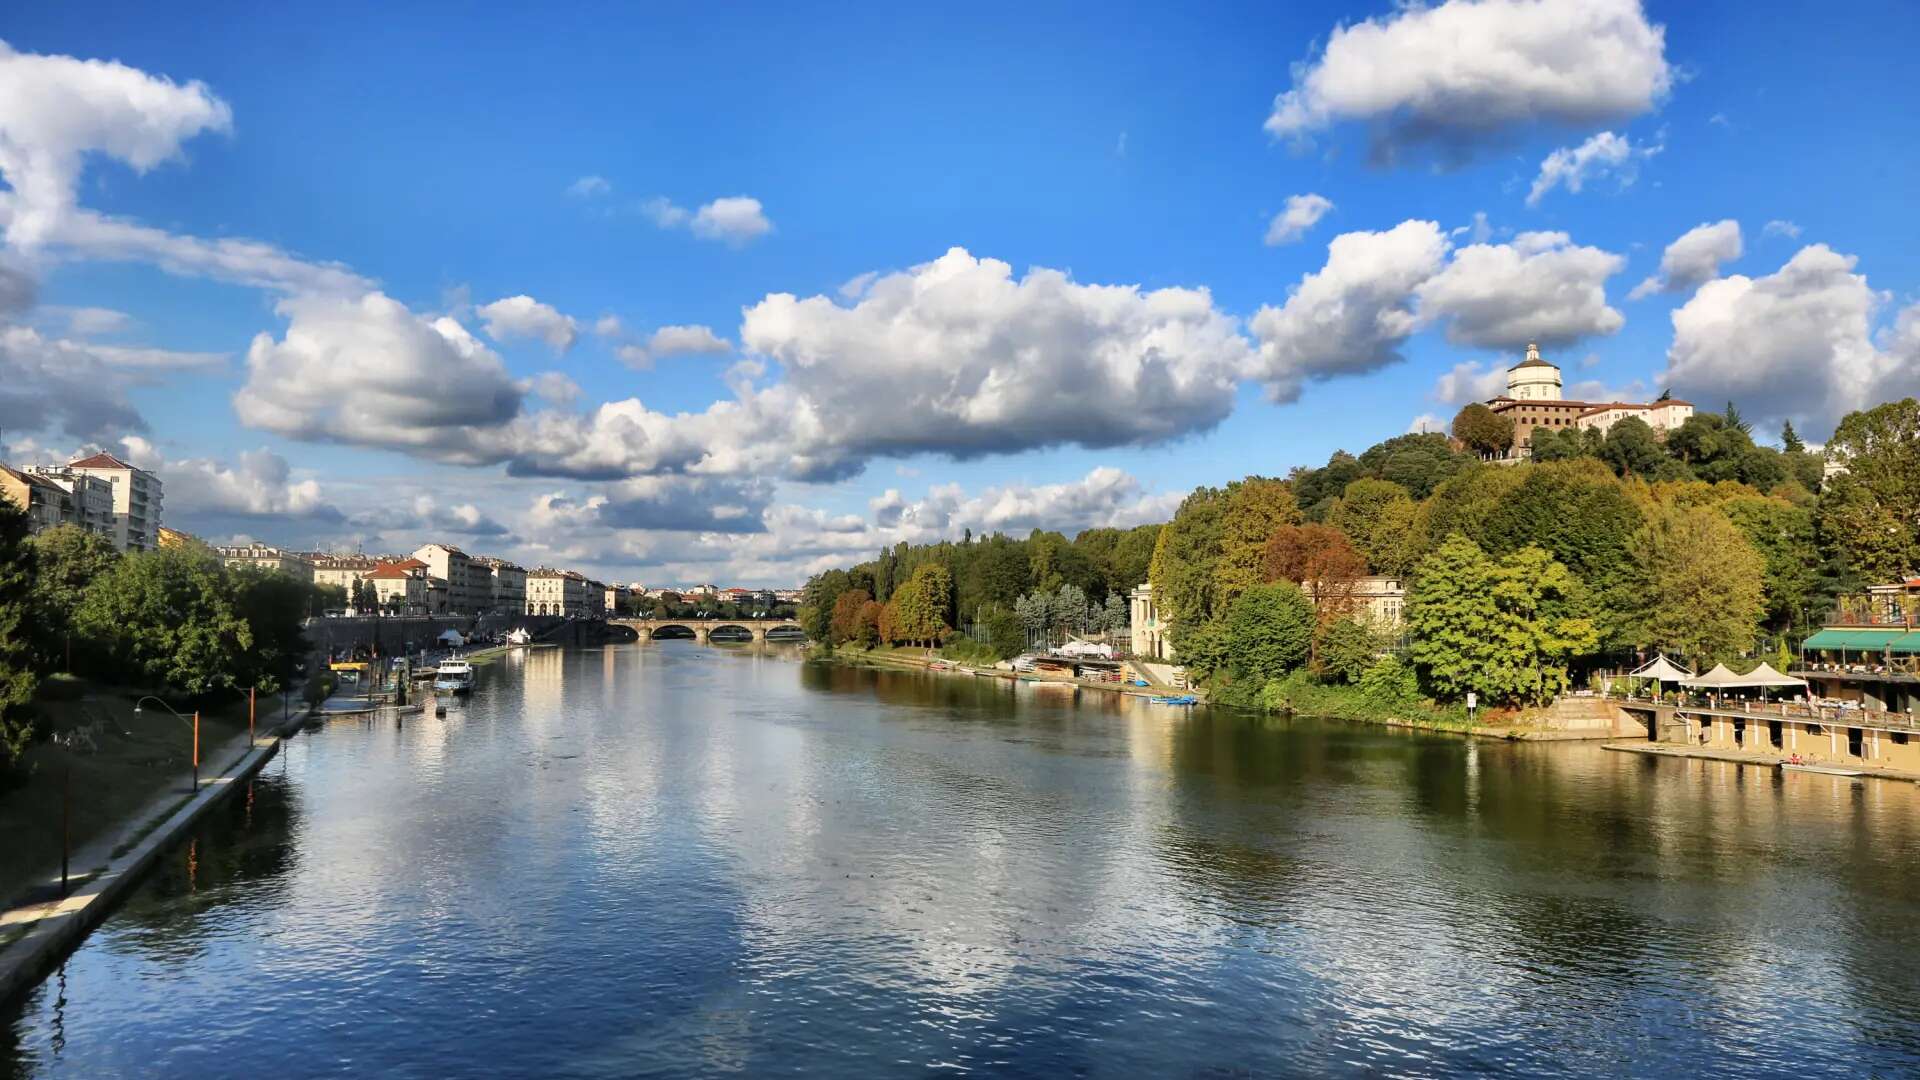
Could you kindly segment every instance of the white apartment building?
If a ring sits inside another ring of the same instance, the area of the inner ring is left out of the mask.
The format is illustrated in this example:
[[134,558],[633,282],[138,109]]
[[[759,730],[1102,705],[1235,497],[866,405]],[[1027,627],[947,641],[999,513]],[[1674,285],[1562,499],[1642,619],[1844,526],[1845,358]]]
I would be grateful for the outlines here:
[[134,466],[109,453],[102,452],[70,463],[64,472],[97,478],[110,485],[111,511],[108,516],[106,534],[120,551],[145,551],[157,548],[162,509],[163,485],[154,474]]
[[599,596],[591,592],[588,580],[576,572],[541,567],[526,574],[526,615],[550,615],[583,616],[595,613],[600,609],[597,603]]
[[1664,433],[1677,429],[1696,411],[1691,403],[1676,399],[1668,399],[1645,404],[1623,403],[1616,402],[1593,404],[1575,419],[1578,428],[1597,430],[1605,434],[1619,420],[1635,416],[1644,421],[1657,432]]
[[66,498],[62,501],[71,507],[60,523],[76,525],[89,531],[113,539],[113,486],[104,479],[72,471],[63,467],[29,466],[25,472],[64,491]]
[[484,568],[476,567],[471,558],[459,549],[448,545],[432,543],[416,549],[411,556],[427,565],[430,576],[444,579],[447,584],[447,610],[457,614],[472,614],[491,608],[493,599],[493,578]]
[[225,565],[231,568],[247,567],[284,574],[301,582],[311,584],[315,578],[315,566],[299,554],[261,544],[244,546],[224,546],[213,549]]
[[351,605],[361,580],[369,576],[378,565],[374,559],[360,555],[343,555],[339,556],[322,556],[313,562],[312,578],[314,585],[339,587],[345,590],[349,606]]

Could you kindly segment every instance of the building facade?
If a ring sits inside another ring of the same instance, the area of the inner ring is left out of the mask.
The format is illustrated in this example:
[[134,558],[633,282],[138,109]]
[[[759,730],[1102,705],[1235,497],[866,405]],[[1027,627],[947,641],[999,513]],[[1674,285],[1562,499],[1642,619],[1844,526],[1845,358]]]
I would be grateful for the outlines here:
[[65,524],[73,523],[75,511],[72,497],[68,492],[34,474],[18,471],[0,464],[0,500],[10,502],[27,512],[29,533],[37,533]]
[[1692,403],[1671,398],[1650,403],[1594,402],[1564,398],[1561,368],[1541,358],[1537,345],[1529,343],[1524,360],[1508,369],[1506,393],[1485,403],[1490,410],[1513,421],[1514,438],[1507,452],[1495,460],[1514,461],[1530,457],[1537,430],[1591,429],[1605,432],[1620,420],[1634,415],[1662,433],[1676,428],[1695,413]]
[[430,589],[427,571],[424,566],[417,564],[409,566],[404,563],[386,563],[378,566],[366,575],[366,580],[372,585],[379,610],[397,614],[426,614],[430,612]]
[[94,533],[114,539],[113,486],[105,480],[62,467],[35,466],[24,470],[29,474],[62,490],[71,506],[71,513],[60,523],[75,525]]
[[518,565],[496,557],[480,557],[473,560],[474,572],[485,576],[489,587],[488,607],[495,612],[523,612],[526,604],[526,585],[527,571]]
[[163,485],[156,475],[134,466],[109,453],[103,452],[71,462],[64,470],[69,473],[96,478],[108,484],[111,495],[111,510],[108,516],[106,534],[120,551],[145,551],[157,548],[163,501]]
[[1130,598],[1130,650],[1136,658],[1174,661],[1174,650],[1167,638],[1168,624],[1162,619],[1154,601],[1151,584],[1141,584],[1131,591]]
[[556,615],[578,617],[601,611],[602,595],[592,594],[587,579],[577,572],[543,568],[526,573],[526,615]]
[[430,576],[444,579],[447,584],[447,610],[456,614],[474,614],[488,609],[492,605],[493,581],[491,574],[483,568],[477,567],[466,553],[449,545],[431,543],[416,549],[411,555],[428,566]]
[[313,562],[312,581],[317,586],[339,587],[346,592],[346,607],[353,607],[360,582],[371,574],[378,565],[374,559],[360,555],[342,555],[338,556],[323,556]]
[[278,573],[308,584],[314,581],[314,565],[299,554],[260,544],[244,546],[224,546],[213,549],[225,565],[231,568],[249,568]]

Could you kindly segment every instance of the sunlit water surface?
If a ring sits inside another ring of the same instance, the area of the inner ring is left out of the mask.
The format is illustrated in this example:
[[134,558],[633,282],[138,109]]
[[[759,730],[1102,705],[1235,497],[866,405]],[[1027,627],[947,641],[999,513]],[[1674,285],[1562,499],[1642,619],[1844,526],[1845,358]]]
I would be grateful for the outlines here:
[[674,642],[523,654],[484,671],[478,692],[443,717],[338,721],[297,738],[0,1027],[0,1074],[35,1077],[560,1076],[1237,1076],[1376,1073],[1911,1074],[1920,1069],[1920,908],[1915,899],[1920,787],[1644,759],[1583,745],[1497,745],[1306,720],[1282,722],[980,679],[802,665],[792,654]]

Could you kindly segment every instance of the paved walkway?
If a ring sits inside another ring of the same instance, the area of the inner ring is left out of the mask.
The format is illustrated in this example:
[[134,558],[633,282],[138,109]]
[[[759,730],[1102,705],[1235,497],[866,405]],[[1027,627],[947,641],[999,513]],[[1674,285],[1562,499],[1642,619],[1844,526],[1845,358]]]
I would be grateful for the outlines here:
[[146,868],[210,809],[275,755],[285,732],[297,728],[303,718],[295,718],[284,726],[271,725],[250,748],[244,735],[223,743],[209,761],[227,760],[227,768],[216,774],[203,774],[198,791],[189,795],[182,784],[158,795],[123,827],[80,848],[70,860],[72,891],[67,897],[20,905],[0,913],[0,1005],[29,990],[96,926],[140,880]]
[[[1776,770],[1787,759],[1787,755],[1709,747],[1697,747],[1640,741],[1607,744],[1603,749],[1662,757],[1719,761]],[[1859,771],[1864,777],[1920,783],[1920,773],[1855,762],[1822,760],[1809,763]]]

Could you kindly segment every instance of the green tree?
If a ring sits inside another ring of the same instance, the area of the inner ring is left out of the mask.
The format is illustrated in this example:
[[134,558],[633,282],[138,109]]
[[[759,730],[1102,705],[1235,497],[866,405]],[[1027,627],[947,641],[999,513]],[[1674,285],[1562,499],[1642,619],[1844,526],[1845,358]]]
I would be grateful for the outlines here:
[[63,668],[74,616],[91,582],[119,561],[120,555],[105,537],[73,525],[62,525],[31,537],[35,566],[32,589],[34,617],[29,625],[41,656]]
[[828,640],[837,645],[854,639],[859,631],[861,614],[865,605],[874,599],[863,589],[850,589],[838,595],[833,604],[829,621]]
[[1765,568],[1764,589],[1767,625],[1777,630],[1806,626],[1818,613],[1811,611],[1821,557],[1816,544],[1814,513],[1810,507],[1796,505],[1779,498],[1751,495],[1728,500],[1719,508],[1760,554]]
[[1306,663],[1313,641],[1315,618],[1312,604],[1298,587],[1287,581],[1251,587],[1236,598],[1224,622],[1227,665],[1237,678],[1247,678],[1258,684],[1281,677]]
[[1486,516],[1479,534],[1486,551],[1498,556],[1533,546],[1543,548],[1582,582],[1595,603],[1591,613],[1609,641],[1622,641],[1620,610],[1627,602],[1623,594],[1633,577],[1628,545],[1644,519],[1641,510],[1604,465],[1588,457],[1575,460],[1523,467],[1521,483],[1503,494]]
[[1496,560],[1465,536],[1454,535],[1418,566],[1405,614],[1412,641],[1410,654],[1438,698],[1457,701],[1473,690],[1490,703],[1531,703],[1545,701],[1566,688],[1568,663],[1598,647],[1599,633],[1585,613],[1583,590],[1571,573],[1542,549],[1530,546]]
[[1878,508],[1880,518],[1897,526],[1900,536],[1887,540],[1888,545],[1907,552],[1904,569],[1916,568],[1915,551],[1920,548],[1920,401],[1908,398],[1844,416],[1828,445],[1828,452],[1839,456],[1846,463],[1846,480],[1864,491]]
[[1747,538],[1717,509],[1706,507],[1660,507],[1652,511],[1630,547],[1639,580],[1633,591],[1639,606],[1629,613],[1629,632],[1639,646],[1661,649],[1700,666],[1733,659],[1754,646],[1764,608],[1763,590],[1764,562]]
[[1513,445],[1515,426],[1512,418],[1497,413],[1482,403],[1474,403],[1466,406],[1457,413],[1451,425],[1451,434],[1470,450],[1484,457],[1502,456]]
[[1265,545],[1278,528],[1300,522],[1301,517],[1289,485],[1284,481],[1260,477],[1249,477],[1227,485],[1220,516],[1220,553],[1214,574],[1213,609],[1224,610],[1242,592],[1263,580],[1262,567]]
[[945,567],[937,563],[928,563],[917,568],[906,584],[897,589],[892,603],[894,638],[916,644],[937,644],[950,630],[948,599],[952,587],[951,576]]
[[1465,468],[1477,463],[1474,455],[1454,450],[1449,437],[1440,433],[1411,433],[1387,439],[1363,452],[1357,460],[1365,475],[1401,484],[1415,499],[1424,499],[1448,478]]
[[811,641],[826,643],[832,643],[831,624],[834,607],[840,595],[850,588],[850,576],[847,571],[834,569],[815,575],[803,586],[801,605],[797,614],[797,620]]
[[35,609],[35,547],[28,542],[29,519],[25,510],[5,499],[0,499],[0,766],[15,767],[32,739],[33,725],[27,710],[39,683],[29,636]]
[[987,636],[987,641],[1001,659],[1008,659],[1018,655],[1026,649],[1026,637],[1025,630],[1015,613],[1004,608],[994,608],[989,611],[985,619]]
[[1417,510],[1412,544],[1416,555],[1423,555],[1435,549],[1451,535],[1457,532],[1477,541],[1483,536],[1487,520],[1508,492],[1525,480],[1525,466],[1499,465],[1476,463],[1444,481]]
[[1316,634],[1314,651],[1317,668],[1323,676],[1335,682],[1350,683],[1357,682],[1366,670],[1377,661],[1381,648],[1379,636],[1368,624],[1352,618],[1342,618],[1323,623]]
[[1784,422],[1781,435],[1782,439],[1782,447],[1785,452],[1792,454],[1804,453],[1806,449],[1804,441],[1798,435],[1789,419]]
[[1352,482],[1336,502],[1326,522],[1345,534],[1362,555],[1372,573],[1400,577],[1408,573],[1415,556],[1412,541],[1417,508],[1407,489],[1390,481],[1366,478]]
[[1849,472],[1835,477],[1821,493],[1816,510],[1821,547],[1839,557],[1849,576],[1874,584],[1896,580],[1920,563],[1920,548],[1911,529],[1894,508],[1878,499],[1870,488]]
[[1610,465],[1617,474],[1625,476],[1652,476],[1669,459],[1658,436],[1646,422],[1636,417],[1628,417],[1614,423],[1607,433],[1599,456]]
[[1221,488],[1199,487],[1183,500],[1172,521],[1162,528],[1148,574],[1157,605],[1176,648],[1183,656],[1189,651],[1182,637],[1204,625],[1213,615],[1215,595],[1215,569],[1220,560],[1222,537],[1222,518],[1227,499]]
[[126,556],[92,582],[75,619],[75,629],[115,661],[115,669],[182,693],[200,695],[219,687],[235,687],[253,643],[253,630],[236,607],[233,586],[217,559],[190,548],[174,547]]
[[311,604],[312,587],[285,574],[248,569],[227,572],[235,611],[248,627],[250,640],[233,675],[233,685],[253,687],[267,693],[277,693],[285,680],[292,678],[296,662],[311,651],[303,631],[303,620]]

